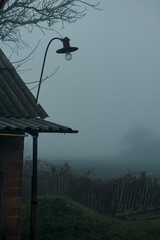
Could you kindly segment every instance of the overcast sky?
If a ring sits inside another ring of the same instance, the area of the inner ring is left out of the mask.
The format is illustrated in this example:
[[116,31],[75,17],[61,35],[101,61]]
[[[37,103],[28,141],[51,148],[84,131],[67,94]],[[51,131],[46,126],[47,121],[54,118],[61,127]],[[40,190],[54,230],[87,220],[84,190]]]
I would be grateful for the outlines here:
[[[79,50],[73,54],[73,59],[69,62],[65,60],[63,55],[58,55],[54,52],[61,47],[61,42],[56,41],[51,44],[48,54],[45,69],[44,76],[51,74],[60,65],[58,72],[52,77],[42,84],[40,93],[39,102],[44,108],[50,117],[48,120],[79,130],[79,133],[74,135],[52,134],[40,134],[39,141],[39,158],[44,159],[64,160],[75,159],[105,159],[107,156],[117,154],[121,147],[121,142],[129,130],[138,127],[144,127],[153,130],[158,137],[160,134],[160,13],[160,0],[102,0],[101,5],[102,11],[97,11],[89,8],[87,15],[81,20],[73,24],[65,24],[65,28],[62,30],[60,25],[56,27],[62,37],[68,36],[71,40],[71,45],[79,47]],[[59,35],[54,32],[47,32],[45,36],[38,31],[35,30],[31,35],[25,35],[33,49],[40,38],[41,40],[40,44],[33,55],[33,59],[21,68],[32,68],[21,76],[24,81],[39,80],[40,73],[45,49],[50,39]],[[31,49],[22,49],[19,58],[26,55]],[[36,95],[36,90],[32,90],[33,94]],[[26,142],[29,147],[29,137]]]

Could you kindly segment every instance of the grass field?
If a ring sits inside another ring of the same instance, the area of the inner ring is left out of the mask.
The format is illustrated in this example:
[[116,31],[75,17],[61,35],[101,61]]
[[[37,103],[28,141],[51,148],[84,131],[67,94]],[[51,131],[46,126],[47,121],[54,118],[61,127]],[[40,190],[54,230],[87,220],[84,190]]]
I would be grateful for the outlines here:
[[[77,203],[69,199],[59,197],[55,198],[49,196],[39,197],[38,212],[37,235],[37,240],[103,240],[160,240],[160,219],[138,221],[134,220],[126,220],[100,214],[88,209],[83,207]],[[22,234],[22,240],[29,240],[30,210],[30,204],[24,204],[23,209]]]

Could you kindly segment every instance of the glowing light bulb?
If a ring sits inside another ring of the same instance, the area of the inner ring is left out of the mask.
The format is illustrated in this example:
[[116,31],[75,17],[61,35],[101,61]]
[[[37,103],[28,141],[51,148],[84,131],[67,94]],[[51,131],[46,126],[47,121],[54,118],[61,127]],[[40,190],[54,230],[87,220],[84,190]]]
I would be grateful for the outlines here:
[[65,57],[66,60],[70,61],[72,58],[72,54],[70,52],[66,52]]

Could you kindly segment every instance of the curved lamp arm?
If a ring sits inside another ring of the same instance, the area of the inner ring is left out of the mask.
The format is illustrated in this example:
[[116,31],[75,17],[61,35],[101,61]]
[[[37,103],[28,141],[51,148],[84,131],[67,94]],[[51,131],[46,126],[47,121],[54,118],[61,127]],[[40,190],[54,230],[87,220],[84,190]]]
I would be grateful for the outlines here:
[[[55,52],[62,54],[66,53],[64,54],[66,54],[66,59],[69,60],[71,60],[72,56],[70,53],[71,52],[78,50],[78,48],[76,47],[70,47],[70,42],[69,44],[70,39],[68,37],[62,38],[54,37],[56,38],[51,39],[48,44],[46,49],[43,61],[40,77],[37,93],[36,100],[36,104],[38,103],[38,99],[41,85],[42,81],[42,79],[45,63],[48,50],[50,45],[52,41],[56,40],[60,40],[63,44],[63,48],[60,49]],[[67,56],[69,56],[69,58],[67,59]]]

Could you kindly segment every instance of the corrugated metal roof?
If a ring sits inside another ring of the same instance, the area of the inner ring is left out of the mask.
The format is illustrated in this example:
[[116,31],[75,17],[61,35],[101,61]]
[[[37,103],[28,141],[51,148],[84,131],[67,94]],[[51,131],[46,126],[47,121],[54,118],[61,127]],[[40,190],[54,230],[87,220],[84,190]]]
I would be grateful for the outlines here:
[[77,133],[78,131],[65,126],[60,125],[55,123],[44,120],[48,116],[44,109],[40,105],[36,105],[36,99],[24,83],[10,62],[4,54],[0,48],[0,133],[27,133],[32,134],[40,132],[44,132],[69,133]]
[[70,128],[66,126],[65,126],[41,119],[37,119],[27,118],[29,119],[21,118],[17,118],[9,117],[11,118],[0,117],[0,132],[9,133],[27,133],[31,134],[36,132],[45,133],[49,132],[58,133],[75,133],[79,132],[77,130],[73,130]]
[[14,67],[13,66],[4,54],[0,48],[0,116],[7,117],[18,117],[29,118],[36,118],[38,117],[43,119],[49,116],[47,114],[45,111],[41,106],[40,104],[36,105],[36,100],[32,93],[30,91],[17,73]]

